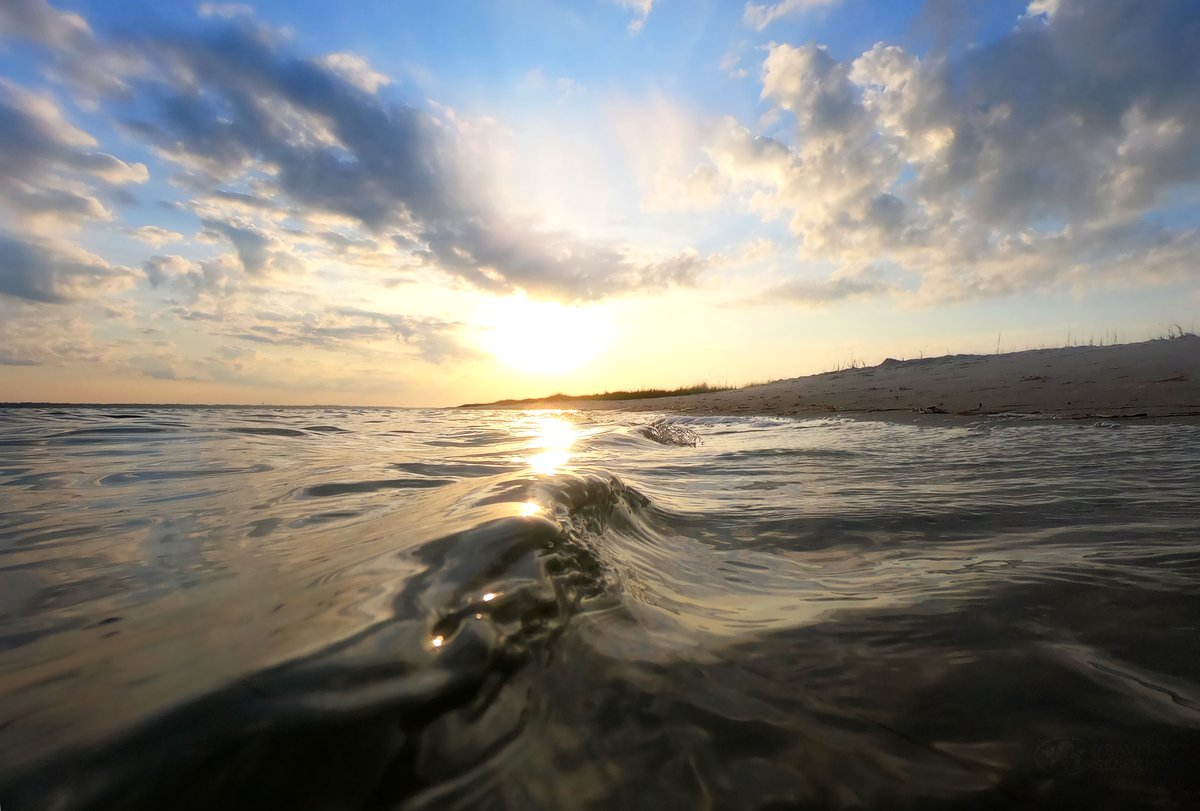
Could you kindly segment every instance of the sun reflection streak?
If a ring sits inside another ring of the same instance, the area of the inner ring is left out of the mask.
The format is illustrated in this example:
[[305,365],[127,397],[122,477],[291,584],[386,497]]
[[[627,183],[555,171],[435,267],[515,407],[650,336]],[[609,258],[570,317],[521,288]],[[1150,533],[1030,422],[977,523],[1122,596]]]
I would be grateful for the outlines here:
[[541,417],[538,435],[533,439],[532,448],[541,451],[527,460],[536,474],[549,476],[558,473],[570,460],[570,449],[577,437],[577,431],[570,422],[559,417]]

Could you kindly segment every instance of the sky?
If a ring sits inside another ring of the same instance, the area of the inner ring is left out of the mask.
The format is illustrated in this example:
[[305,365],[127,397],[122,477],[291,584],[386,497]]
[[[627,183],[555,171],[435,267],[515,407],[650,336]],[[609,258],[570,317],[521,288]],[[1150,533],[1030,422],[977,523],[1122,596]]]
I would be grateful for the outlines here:
[[0,401],[235,403],[436,406],[565,392],[766,381],[899,357],[1136,340],[1196,327],[1200,312],[1200,4],[1192,0],[762,0],[449,0],[442,2],[267,0],[254,4],[0,0]]

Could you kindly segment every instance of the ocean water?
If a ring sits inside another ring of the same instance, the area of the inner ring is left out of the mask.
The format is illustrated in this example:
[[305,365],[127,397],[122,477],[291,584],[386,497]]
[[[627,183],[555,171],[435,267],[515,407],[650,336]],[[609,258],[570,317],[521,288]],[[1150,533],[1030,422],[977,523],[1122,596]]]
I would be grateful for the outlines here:
[[912,424],[859,421],[500,411],[226,408],[0,409],[0,809],[24,809],[1127,808],[1200,808],[1200,424],[1088,423],[949,419]]

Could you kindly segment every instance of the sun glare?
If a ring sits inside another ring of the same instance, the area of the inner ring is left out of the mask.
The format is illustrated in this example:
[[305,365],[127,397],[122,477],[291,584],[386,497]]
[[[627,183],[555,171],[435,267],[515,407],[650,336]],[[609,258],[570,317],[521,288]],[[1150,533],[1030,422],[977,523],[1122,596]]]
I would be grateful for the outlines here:
[[531,448],[539,451],[527,460],[536,473],[549,476],[557,473],[570,461],[570,450],[577,437],[577,431],[571,423],[561,418],[548,416],[540,419],[538,427],[538,434],[532,439]]
[[485,307],[480,319],[483,330],[483,347],[511,369],[534,374],[551,374],[573,370],[591,361],[606,348],[614,336],[615,330],[610,312],[598,306],[571,307],[552,302],[531,300],[522,295],[495,300]]

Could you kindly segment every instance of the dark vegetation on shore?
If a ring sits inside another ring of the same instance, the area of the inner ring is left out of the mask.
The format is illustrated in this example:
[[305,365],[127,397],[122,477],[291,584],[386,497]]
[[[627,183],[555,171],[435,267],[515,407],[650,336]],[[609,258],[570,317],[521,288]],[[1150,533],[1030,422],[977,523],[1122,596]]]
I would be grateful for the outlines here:
[[625,390],[585,395],[571,395],[559,393],[543,397],[498,400],[493,402],[463,404],[458,408],[473,408],[493,406],[505,406],[566,401],[597,401],[646,399],[697,394],[705,394],[733,390],[734,386],[714,386],[707,383],[667,390],[651,388],[634,390]]

